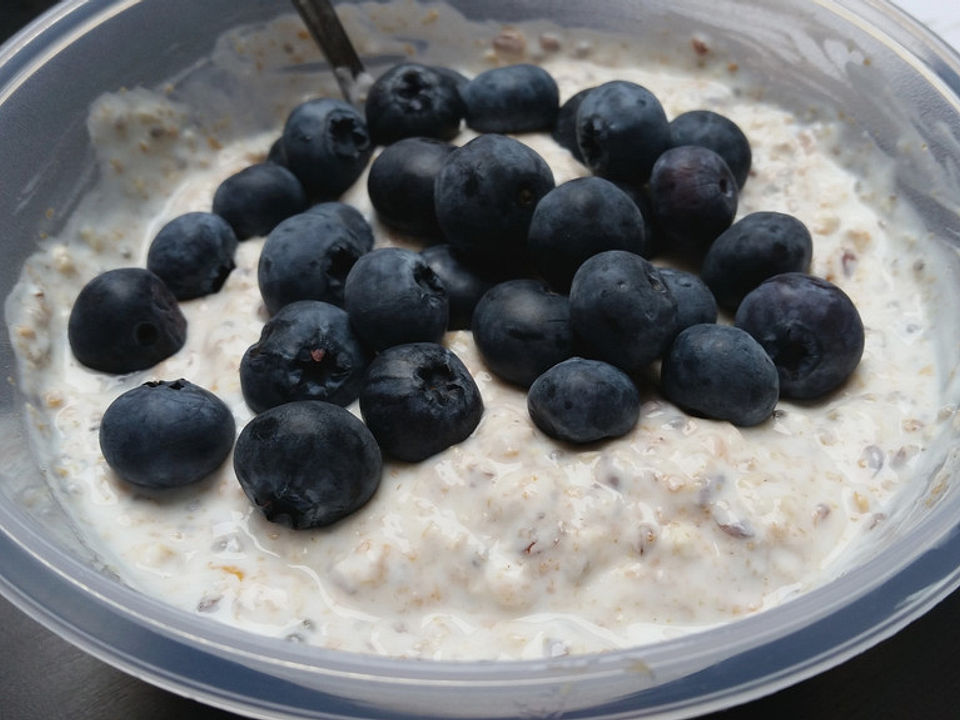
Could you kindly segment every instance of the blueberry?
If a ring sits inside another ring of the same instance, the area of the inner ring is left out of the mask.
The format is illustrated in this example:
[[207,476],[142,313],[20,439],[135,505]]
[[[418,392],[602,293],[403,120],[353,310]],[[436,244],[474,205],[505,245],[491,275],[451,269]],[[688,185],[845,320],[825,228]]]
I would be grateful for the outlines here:
[[147,269],[160,277],[178,300],[187,300],[218,292],[235,266],[234,255],[238,241],[230,225],[218,215],[204,212],[191,212],[177,217],[163,226],[150,245],[147,257]]
[[405,233],[428,238],[440,235],[440,229],[437,221],[434,199],[435,179],[448,155],[455,149],[453,145],[431,138],[405,138],[385,148],[372,164],[368,177],[368,195],[379,217],[383,222]]
[[329,525],[357,511],[373,496],[379,486],[382,470],[382,459],[375,440],[364,424],[350,412],[336,405],[318,401],[300,401],[281,405],[259,415],[244,427],[237,441],[234,457],[234,468],[239,482],[246,495],[263,513],[267,520],[296,529],[314,528]]
[[701,278],[689,272],[672,268],[659,268],[660,277],[673,296],[677,303],[676,334],[693,325],[707,323],[715,323],[718,315],[717,303],[711,291]]
[[360,397],[360,407],[362,415],[384,454],[409,462],[420,461],[466,439],[478,425],[483,412],[483,403],[478,389],[468,370],[454,353],[440,345],[432,343],[414,343],[391,347],[383,351],[370,365]]
[[303,300],[284,306],[264,326],[259,340],[245,352],[240,365],[241,388],[248,406],[257,413],[284,403],[300,400],[319,400],[346,406],[358,397],[367,364],[367,357],[352,329],[345,310],[321,301]]
[[440,244],[423,249],[420,254],[423,259],[437,275],[448,296],[449,309],[448,330],[470,329],[475,306],[484,293],[495,284],[487,275],[466,263],[456,255],[449,244]]
[[594,88],[588,88],[578,92],[572,96],[560,106],[551,135],[556,142],[567,150],[580,162],[585,162],[577,140],[577,114],[580,105],[585,97]]
[[235,436],[235,421],[228,407],[214,394],[183,379],[173,381],[152,381],[123,393],[110,404],[103,416],[99,431],[99,441],[102,453],[108,464],[122,479],[135,485],[158,489],[181,487],[203,479],[219,468],[231,451]]
[[436,178],[435,197],[437,217],[445,238],[458,251],[470,257],[510,263],[523,255],[530,222],[537,203],[554,185],[553,175],[548,165],[536,152],[518,141],[502,135],[489,134],[478,137],[450,153]]
[[537,205],[530,225],[527,243],[535,267],[553,288],[562,292],[567,291],[575,272],[585,260],[599,252],[616,249],[642,254],[644,247],[644,221],[639,209],[633,200],[613,183],[598,177],[586,177],[572,180],[558,186],[546,194]]
[[415,63],[403,63],[390,68],[377,79],[369,90],[365,107],[366,116],[372,137],[377,144],[387,145],[403,138],[419,136],[448,140],[457,135],[466,108],[458,90],[458,82],[449,72]]
[[326,199],[336,199],[357,180],[363,171],[373,151],[373,145],[364,119],[358,111],[344,101],[328,98],[320,98],[303,103],[292,110],[285,123],[282,138],[287,165],[298,178],[311,196]]
[[303,187],[297,177],[286,168],[273,163],[262,163],[250,166],[224,180],[216,190],[213,201],[213,212],[222,217],[230,224],[239,240],[266,235],[280,222],[290,216],[302,212],[308,205]]
[[669,146],[669,125],[661,104],[649,90],[628,81],[612,81],[594,88],[582,101],[577,111],[577,140],[585,163],[593,173],[612,180],[641,184],[646,181],[656,160]]
[[548,72],[539,66],[528,64],[517,64],[486,70],[475,77],[460,91],[466,107],[466,125],[477,131],[487,133],[519,133],[551,128],[555,123],[559,106],[559,92],[556,82]]
[[451,81],[457,87],[460,92],[469,81],[469,79],[461,73],[451,68],[443,66],[430,66],[432,70]]
[[738,426],[752,426],[760,423],[770,416],[777,402],[779,385],[777,370],[763,348],[747,333],[735,327],[713,324],[702,324],[689,327],[679,334],[664,358],[661,368],[661,390],[668,399],[686,411],[718,420],[726,420]]
[[605,438],[618,437],[627,433],[636,425],[640,410],[640,396],[632,380],[621,370],[605,362],[574,357],[552,367],[536,379],[530,387],[527,399],[528,412],[538,428],[551,437],[574,443],[589,443]]
[[721,306],[735,310],[745,295],[769,277],[786,272],[807,272],[810,266],[812,251],[812,240],[809,232],[803,223],[793,216],[776,212],[756,212],[742,218],[725,231],[712,243],[703,260],[700,275],[713,292]]
[[748,140],[740,128],[732,121],[723,115],[707,110],[695,110],[678,115],[670,123],[670,147],[693,145],[707,147],[721,156],[727,164],[733,174],[739,189],[743,187],[748,176],[752,160],[751,148]]
[[317,204],[312,206],[305,211],[309,214],[315,214],[327,217],[346,226],[352,235],[356,246],[360,254],[368,252],[373,248],[374,242],[373,230],[361,212],[352,206],[341,202],[331,201]]
[[767,279],[744,298],[736,313],[735,324],[752,335],[761,344],[776,366],[779,375],[781,396],[786,398],[813,399],[829,393],[843,384],[859,363],[864,347],[864,328],[858,312],[850,298],[838,287],[823,279],[800,273],[786,273]]
[[283,138],[279,136],[271,145],[268,151],[266,161],[275,164],[283,166],[287,166],[286,153],[283,144]]
[[118,374],[149,368],[178,351],[185,342],[187,325],[174,296],[161,279],[148,270],[140,268],[121,268],[104,272],[88,282],[80,292],[71,310],[68,325],[68,338],[72,351],[79,362],[95,370]]
[[345,285],[345,305],[352,325],[366,346],[373,350],[380,350],[395,345],[413,342],[437,342],[442,338],[447,326],[449,314],[449,303],[444,287],[434,272],[418,253],[400,248],[381,248],[362,256],[348,274]]
[[642,257],[626,251],[610,250],[596,255],[585,261],[573,278],[570,294],[570,309],[572,326],[577,336],[584,344],[584,350],[594,357],[608,362],[628,372],[636,372],[660,356],[676,333],[677,303],[657,269]]
[[738,191],[735,179],[723,159],[713,151],[700,146],[680,146],[666,151],[656,161],[650,179],[651,204],[658,228],[674,247],[687,250],[703,251],[734,221],[738,200]]
[[526,388],[547,369],[573,355],[573,338],[570,323],[570,305],[567,297],[551,292],[540,282],[528,279],[517,279],[498,284],[484,294],[474,311],[472,327],[475,344],[489,369],[504,380]]
[[298,300],[320,300],[342,306],[344,298],[344,284],[348,273],[361,254],[350,228],[334,214],[302,213],[280,223],[269,235],[261,251],[258,268],[258,284],[267,310],[272,315],[285,305]]

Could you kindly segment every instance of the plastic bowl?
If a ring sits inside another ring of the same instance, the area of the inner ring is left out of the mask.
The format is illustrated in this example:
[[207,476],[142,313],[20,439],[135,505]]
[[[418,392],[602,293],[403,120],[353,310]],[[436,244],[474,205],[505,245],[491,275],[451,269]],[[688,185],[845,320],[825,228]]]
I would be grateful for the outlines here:
[[[837,664],[896,632],[960,585],[960,488],[956,482],[960,443],[952,426],[935,442],[909,501],[888,522],[882,538],[854,567],[831,582],[781,606],[727,625],[639,649],[540,661],[467,663],[398,660],[304,647],[233,630],[143,596],[103,571],[46,488],[43,472],[30,453],[21,398],[13,382],[0,386],[0,441],[5,462],[0,481],[0,591],[28,614],[95,656],[159,686],[231,710],[259,717],[569,717],[573,718],[682,717],[723,708],[779,689]],[[560,2],[453,1],[467,15],[509,22],[546,16],[561,24],[633,32],[637,37],[675,31],[688,38],[693,27],[735,54],[744,72],[766,73],[778,101],[797,110],[821,103],[842,108],[850,120],[851,139],[868,137],[893,159],[898,194],[914,203],[935,241],[950,252],[960,244],[960,59],[939,40],[889,4],[870,0],[753,3],[747,0]],[[91,178],[94,163],[84,124],[90,102],[104,90],[136,85],[155,86],[186,71],[211,52],[217,35],[236,25],[261,22],[289,10],[288,3],[268,0],[141,0],[71,0],[53,9],[0,48],[0,217],[5,218],[0,290],[6,296],[41,233],[56,233]],[[957,368],[960,327],[952,321],[959,307],[956,254],[940,268],[944,291],[937,326],[945,368]],[[6,376],[17,375],[6,327],[0,335],[0,363]],[[946,401],[960,400],[956,381],[944,380]]]

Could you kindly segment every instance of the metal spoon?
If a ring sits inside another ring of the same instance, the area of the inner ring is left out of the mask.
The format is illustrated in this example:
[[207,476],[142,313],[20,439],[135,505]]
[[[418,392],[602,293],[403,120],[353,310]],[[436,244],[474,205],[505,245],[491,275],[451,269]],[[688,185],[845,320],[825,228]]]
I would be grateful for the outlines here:
[[362,104],[372,79],[365,70],[344,28],[334,10],[329,0],[291,0],[334,72],[335,77],[345,99],[356,105]]

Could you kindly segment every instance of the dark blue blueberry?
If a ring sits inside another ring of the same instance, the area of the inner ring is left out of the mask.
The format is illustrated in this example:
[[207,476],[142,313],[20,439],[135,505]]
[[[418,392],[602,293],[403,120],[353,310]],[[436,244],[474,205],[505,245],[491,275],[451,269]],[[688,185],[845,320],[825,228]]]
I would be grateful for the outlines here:
[[284,306],[264,326],[259,340],[245,352],[240,365],[241,388],[246,402],[255,413],[285,403],[300,400],[320,400],[346,406],[358,397],[367,364],[367,357],[349,322],[346,311],[322,301],[302,300]]
[[466,108],[458,90],[458,81],[448,72],[415,63],[403,63],[390,68],[377,79],[369,90],[365,107],[366,116],[372,138],[377,144],[387,145],[403,138],[421,136],[448,140],[457,135]]
[[584,343],[584,351],[593,357],[604,360],[628,372],[637,372],[660,356],[676,333],[677,303],[656,268],[642,257],[626,251],[612,250],[595,255],[582,264],[573,279],[570,294],[571,323],[578,338]]
[[391,347],[383,351],[370,365],[359,400],[362,415],[384,454],[409,462],[418,462],[466,439],[476,428],[483,413],[483,403],[478,389],[468,370],[454,353],[440,345],[432,343],[414,343]]
[[654,166],[650,180],[651,205],[658,228],[673,248],[701,253],[733,222],[738,204],[738,191],[735,179],[723,159],[713,151],[700,146],[683,146],[669,149],[661,155]]
[[362,254],[349,227],[334,214],[302,213],[280,223],[269,235],[261,251],[258,268],[258,284],[267,310],[272,315],[285,305],[300,300],[320,300],[342,306],[344,299],[344,285],[347,274]]
[[290,216],[301,212],[308,206],[304,189],[297,177],[286,168],[273,163],[262,163],[250,166],[224,180],[216,190],[213,201],[213,212],[222,217],[230,224],[239,240],[266,235],[280,222]]
[[696,324],[715,323],[718,315],[717,302],[707,285],[696,274],[673,268],[659,268],[660,277],[670,291],[677,303],[676,333],[680,332],[686,328]]
[[546,194],[537,205],[530,225],[527,243],[534,266],[555,290],[566,293],[576,271],[585,260],[602,251],[617,249],[643,254],[644,246],[644,221],[639,209],[633,200],[613,183],[598,177],[586,177],[572,180],[558,186]]
[[283,166],[287,166],[286,157],[286,153],[283,144],[283,139],[280,137],[272,143],[269,149],[266,161],[272,163]]
[[721,306],[735,310],[745,295],[769,277],[788,272],[807,272],[810,266],[812,251],[812,239],[805,225],[792,215],[775,212],[756,212],[742,218],[721,234],[711,245],[704,258],[700,276],[710,288]]
[[440,66],[431,66],[431,69],[453,82],[456,87],[460,90],[469,82],[469,79],[461,73],[448,67]]
[[183,379],[173,381],[152,381],[123,393],[110,404],[103,416],[99,431],[99,441],[102,453],[108,464],[124,481],[140,486],[158,489],[181,487],[202,480],[220,467],[233,447],[236,427],[233,415],[224,402],[212,393]]
[[230,225],[218,215],[204,212],[191,212],[173,219],[162,228],[152,242],[147,255],[147,269],[160,277],[178,300],[186,300],[199,297],[219,291],[229,274],[235,268],[234,255],[238,241]]
[[308,101],[294,108],[286,120],[282,137],[287,166],[301,181],[309,194],[314,198],[335,199],[348,189],[361,175],[373,151],[373,145],[362,115],[350,105],[338,99],[323,98]]
[[88,282],[80,292],[71,310],[68,325],[68,339],[74,355],[80,363],[95,370],[118,374],[149,368],[178,351],[185,343],[187,324],[174,296],[161,279],[148,270],[141,268],[121,268],[104,272]]
[[302,401],[285,404],[258,415],[245,426],[237,440],[234,456],[234,468],[239,482],[246,495],[263,513],[267,520],[296,529],[314,528],[329,525],[357,511],[375,494],[381,480],[382,458],[375,440],[364,424],[350,412],[336,405],[317,401]]
[[485,273],[466,263],[454,253],[450,244],[441,244],[426,248],[420,252],[422,258],[436,274],[447,293],[449,305],[448,330],[470,329],[474,308],[484,293],[494,285],[494,281]]
[[480,353],[490,370],[504,380],[526,388],[547,369],[573,355],[573,337],[570,324],[570,305],[567,297],[550,291],[540,282],[529,279],[517,279],[498,284],[485,294],[475,308],[472,326],[474,340]]
[[345,305],[352,325],[366,346],[372,350],[380,350],[395,345],[416,342],[438,342],[446,331],[449,314],[449,303],[444,287],[434,272],[418,253],[400,248],[381,248],[360,257],[348,275],[345,284]]
[[649,260],[664,250],[664,241],[655,221],[651,203],[648,185],[637,186],[626,183],[616,183],[618,188],[628,195],[637,206],[641,213],[644,223],[644,250],[641,254]]
[[431,138],[405,138],[385,148],[372,164],[368,177],[368,195],[379,217],[383,222],[405,233],[428,238],[440,235],[440,228],[436,216],[434,197],[435,179],[448,155],[455,149],[453,145]]
[[709,148],[721,156],[727,164],[733,174],[739,188],[743,187],[748,176],[752,160],[751,148],[748,140],[740,128],[732,121],[723,115],[707,110],[696,110],[681,114],[670,122],[671,147],[686,145],[695,145]]
[[640,398],[638,390],[628,375],[621,370],[605,362],[575,357],[557,364],[538,377],[530,387],[527,398],[528,412],[538,428],[553,438],[574,443],[589,443],[605,438],[618,437],[627,433],[636,425],[640,410]]
[[649,90],[628,81],[612,81],[593,89],[582,101],[577,112],[577,139],[585,164],[597,175],[613,180],[641,184],[646,181],[656,160],[669,146],[669,125],[661,104]]
[[310,214],[315,214],[328,217],[345,225],[350,231],[354,239],[357,248],[361,254],[368,252],[374,247],[374,236],[370,224],[358,210],[352,206],[341,202],[324,202],[311,206],[306,212]]
[[767,279],[743,299],[736,313],[735,324],[752,335],[764,348],[779,372],[781,397],[810,400],[827,394],[843,384],[859,363],[864,347],[864,328],[858,312],[852,301],[840,288],[823,279],[800,273],[786,273]]
[[486,70],[475,77],[460,91],[466,106],[466,121],[468,126],[477,131],[487,133],[518,133],[541,130],[553,127],[557,117],[559,106],[559,92],[556,82],[548,72],[539,66],[528,64],[517,64]]
[[546,193],[554,187],[553,175],[548,165],[536,152],[518,141],[502,135],[489,134],[478,137],[449,154],[436,179],[435,198],[437,217],[445,238],[458,251],[469,257],[509,263],[514,262],[523,255],[530,222],[536,205]]
[[587,88],[576,93],[560,106],[551,135],[557,143],[569,151],[578,160],[583,163],[584,159],[577,140],[577,115],[580,105],[585,97],[594,88]]
[[749,334],[735,327],[713,324],[693,325],[680,333],[665,356],[661,368],[661,390],[667,398],[683,410],[714,419],[728,421],[739,426],[752,426],[762,422],[772,413],[778,398],[779,383],[776,369],[764,350]]

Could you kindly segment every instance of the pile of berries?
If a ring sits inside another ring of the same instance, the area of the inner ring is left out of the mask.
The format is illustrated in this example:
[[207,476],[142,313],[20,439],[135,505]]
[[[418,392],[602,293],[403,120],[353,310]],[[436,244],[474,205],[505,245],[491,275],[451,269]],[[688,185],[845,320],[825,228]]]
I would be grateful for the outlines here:
[[[760,211],[733,223],[751,162],[750,144],[734,122],[709,110],[693,110],[669,121],[655,95],[639,85],[619,80],[583,90],[560,106],[556,82],[543,68],[521,64],[489,70],[470,80],[448,69],[405,62],[386,71],[370,89],[364,115],[340,100],[318,98],[294,108],[267,160],[223,180],[213,199],[212,210],[178,216],[157,233],[144,268],[117,268],[95,278],[80,292],[69,319],[69,340],[77,360],[95,370],[120,374],[150,367],[183,347],[187,326],[177,302],[216,293],[231,271],[238,240],[266,235],[257,275],[269,320],[240,363],[244,400],[257,415],[237,438],[234,464],[240,485],[269,519],[297,528],[330,524],[361,507],[378,488],[383,454],[407,462],[421,461],[470,436],[484,409],[478,388],[460,358],[440,344],[446,330],[470,329],[484,362],[498,378],[526,390],[530,417],[543,432],[563,442],[588,443],[625,434],[635,426],[640,410],[639,378],[660,362],[659,392],[687,412],[746,426],[766,421],[779,398],[815,399],[843,385],[863,351],[863,325],[851,300],[836,286],[808,274],[812,251],[810,234],[798,218]],[[148,383],[121,396],[106,410],[99,434],[104,457],[120,476],[137,485],[166,488],[198,481],[218,467],[233,449],[234,418],[217,396],[182,380]],[[421,251],[375,247],[372,230],[359,211],[337,200],[365,170],[376,144],[385,146],[370,168],[367,189],[380,221],[430,244]],[[546,130],[593,173],[556,187],[551,169],[533,149],[505,134]],[[649,259],[656,254],[701,267],[699,275],[653,265]],[[460,147],[449,144],[463,123],[482,134]],[[717,324],[718,305],[734,314],[733,326]],[[358,399],[363,422],[342,408]]]

